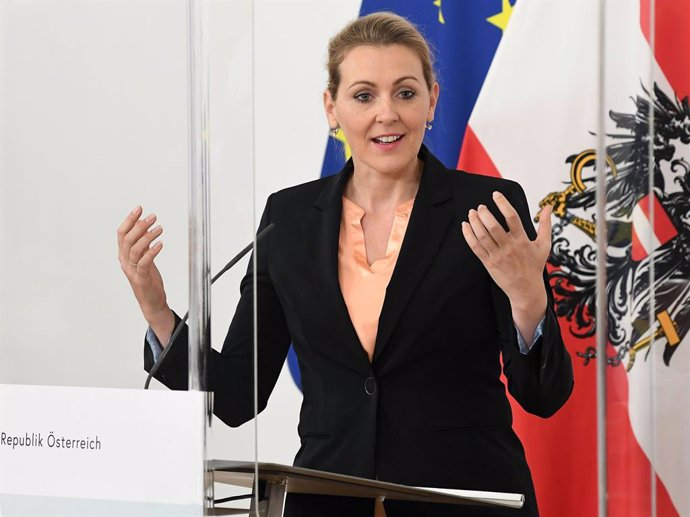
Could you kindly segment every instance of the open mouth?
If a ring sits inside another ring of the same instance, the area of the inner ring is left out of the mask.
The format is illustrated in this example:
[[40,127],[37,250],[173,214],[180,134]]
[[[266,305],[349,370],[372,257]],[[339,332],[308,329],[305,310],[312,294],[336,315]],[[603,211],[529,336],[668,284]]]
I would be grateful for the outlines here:
[[404,135],[387,135],[385,136],[377,137],[372,139],[375,143],[385,145],[389,145],[394,143],[402,139]]

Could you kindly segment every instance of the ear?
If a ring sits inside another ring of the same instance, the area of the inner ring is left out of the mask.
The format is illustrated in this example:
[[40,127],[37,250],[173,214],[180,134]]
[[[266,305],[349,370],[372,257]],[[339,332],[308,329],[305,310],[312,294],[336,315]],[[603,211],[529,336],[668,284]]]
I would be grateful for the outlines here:
[[438,99],[440,92],[440,85],[436,82],[432,87],[430,93],[430,104],[427,119],[428,123],[429,122],[433,121],[436,107],[437,105]]
[[338,126],[336,114],[335,103],[329,91],[325,90],[323,94],[323,98],[324,108],[328,121],[329,127],[334,128]]

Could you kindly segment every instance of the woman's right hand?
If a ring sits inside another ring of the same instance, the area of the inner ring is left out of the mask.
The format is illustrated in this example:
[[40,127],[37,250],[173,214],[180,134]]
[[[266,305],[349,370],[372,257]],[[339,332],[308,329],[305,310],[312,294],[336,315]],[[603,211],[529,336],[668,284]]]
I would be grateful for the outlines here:
[[144,316],[150,326],[163,346],[167,344],[174,327],[174,316],[167,303],[163,281],[159,271],[154,262],[155,257],[162,251],[162,242],[158,242],[152,245],[153,241],[161,235],[163,231],[161,225],[151,228],[156,221],[156,216],[152,214],[142,219],[142,207],[139,206],[129,213],[117,230],[118,244],[118,256],[121,267],[130,284]]

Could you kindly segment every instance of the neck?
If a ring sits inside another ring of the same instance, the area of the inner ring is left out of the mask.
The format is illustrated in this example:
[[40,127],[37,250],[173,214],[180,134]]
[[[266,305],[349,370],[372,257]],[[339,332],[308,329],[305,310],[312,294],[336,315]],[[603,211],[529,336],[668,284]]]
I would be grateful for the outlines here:
[[420,183],[423,167],[423,162],[416,158],[412,164],[404,170],[394,174],[378,172],[356,164],[352,177],[345,187],[344,194],[347,198],[354,202],[368,213],[395,208],[401,204],[415,197]]

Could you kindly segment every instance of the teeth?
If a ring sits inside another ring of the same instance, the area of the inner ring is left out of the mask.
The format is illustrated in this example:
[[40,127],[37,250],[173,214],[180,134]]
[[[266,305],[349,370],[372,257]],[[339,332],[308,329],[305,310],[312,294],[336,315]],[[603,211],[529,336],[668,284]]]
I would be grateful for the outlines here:
[[375,139],[378,140],[376,141],[383,143],[391,143],[396,141],[400,139],[402,137],[400,136],[383,136]]

